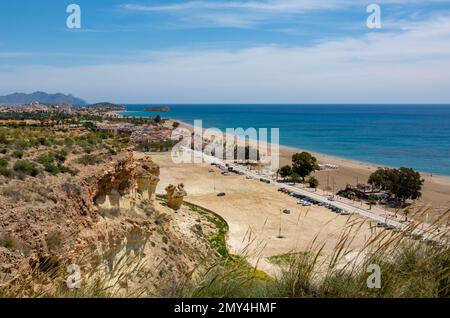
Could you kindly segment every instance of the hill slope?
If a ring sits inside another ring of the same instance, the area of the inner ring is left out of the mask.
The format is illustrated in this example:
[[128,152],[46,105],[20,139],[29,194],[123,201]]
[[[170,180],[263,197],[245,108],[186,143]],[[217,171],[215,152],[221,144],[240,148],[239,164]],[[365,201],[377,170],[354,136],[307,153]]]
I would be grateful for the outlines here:
[[0,96],[0,104],[19,105],[27,104],[31,103],[36,102],[47,104],[56,104],[65,103],[78,106],[82,106],[87,104],[86,101],[69,94],[70,95],[61,94],[63,93],[50,94],[43,92],[38,91],[30,94],[22,93],[15,93],[4,96]]

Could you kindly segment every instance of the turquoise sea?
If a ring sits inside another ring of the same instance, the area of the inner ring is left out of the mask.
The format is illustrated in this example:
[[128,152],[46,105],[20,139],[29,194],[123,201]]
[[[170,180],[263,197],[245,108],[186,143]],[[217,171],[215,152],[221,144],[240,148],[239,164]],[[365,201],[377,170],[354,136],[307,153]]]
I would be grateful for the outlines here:
[[[195,119],[202,119],[204,128],[215,127],[224,130],[228,128],[280,128],[280,144],[335,156],[382,165],[395,167],[406,166],[424,172],[450,176],[450,105],[212,105],[201,105],[163,105],[171,108],[170,113],[159,113],[163,117],[174,118],[192,125]],[[149,113],[142,110],[150,105],[127,105],[127,112],[122,113],[131,116],[154,116],[158,113]]]

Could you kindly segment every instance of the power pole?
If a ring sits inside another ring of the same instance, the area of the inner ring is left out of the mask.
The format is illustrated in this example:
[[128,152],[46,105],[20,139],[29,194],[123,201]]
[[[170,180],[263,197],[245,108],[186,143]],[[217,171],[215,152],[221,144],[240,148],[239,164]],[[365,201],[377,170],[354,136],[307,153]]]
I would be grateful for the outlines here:
[[330,187],[329,186],[329,179],[330,175],[329,177],[329,171],[327,171],[327,187],[326,189],[328,192]]
[[335,181],[333,176],[332,181],[332,190],[333,188],[332,192],[334,195],[335,189]]
[[282,239],[280,238],[282,238],[281,233],[281,227],[282,213],[282,209],[280,209],[280,214],[279,227],[279,231],[278,238]]

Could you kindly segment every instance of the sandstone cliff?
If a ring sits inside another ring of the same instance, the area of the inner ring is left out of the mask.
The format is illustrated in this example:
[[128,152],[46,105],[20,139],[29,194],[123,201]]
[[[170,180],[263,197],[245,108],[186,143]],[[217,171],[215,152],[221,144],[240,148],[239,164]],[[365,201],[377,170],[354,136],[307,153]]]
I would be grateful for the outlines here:
[[[214,225],[205,217],[180,205],[181,210],[176,215],[164,202],[155,200],[155,190],[159,180],[159,168],[148,156],[138,160],[133,158],[133,152],[127,152],[116,157],[110,164],[81,172],[76,178],[54,181],[43,179],[36,183],[36,187],[45,187],[53,199],[38,205],[34,202],[18,204],[7,200],[0,208],[0,261],[0,286],[13,285],[24,277],[26,273],[44,272],[50,268],[64,268],[69,264],[78,264],[86,277],[94,272],[99,275],[110,273],[122,269],[126,275],[117,275],[125,278],[120,283],[120,292],[145,288],[146,294],[171,295],[171,291],[167,289],[171,282],[175,285],[180,283],[202,264],[215,261],[216,252],[208,245],[207,234],[215,230]],[[109,284],[117,283],[115,277]],[[18,180],[16,186],[21,186]],[[49,281],[50,289],[53,283]]]

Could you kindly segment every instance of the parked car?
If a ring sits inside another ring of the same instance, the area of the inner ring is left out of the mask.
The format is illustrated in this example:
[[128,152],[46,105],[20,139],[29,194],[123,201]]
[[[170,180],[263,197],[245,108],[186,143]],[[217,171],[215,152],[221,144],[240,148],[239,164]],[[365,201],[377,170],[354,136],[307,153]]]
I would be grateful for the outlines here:
[[303,205],[301,206],[311,206],[311,203],[307,200],[304,199],[299,202]]
[[217,194],[218,197],[222,197],[226,195],[224,192],[221,192]]
[[329,196],[327,199],[330,201],[335,201],[335,200],[334,196]]
[[283,212],[285,214],[289,214],[292,212],[288,209],[284,209]]

